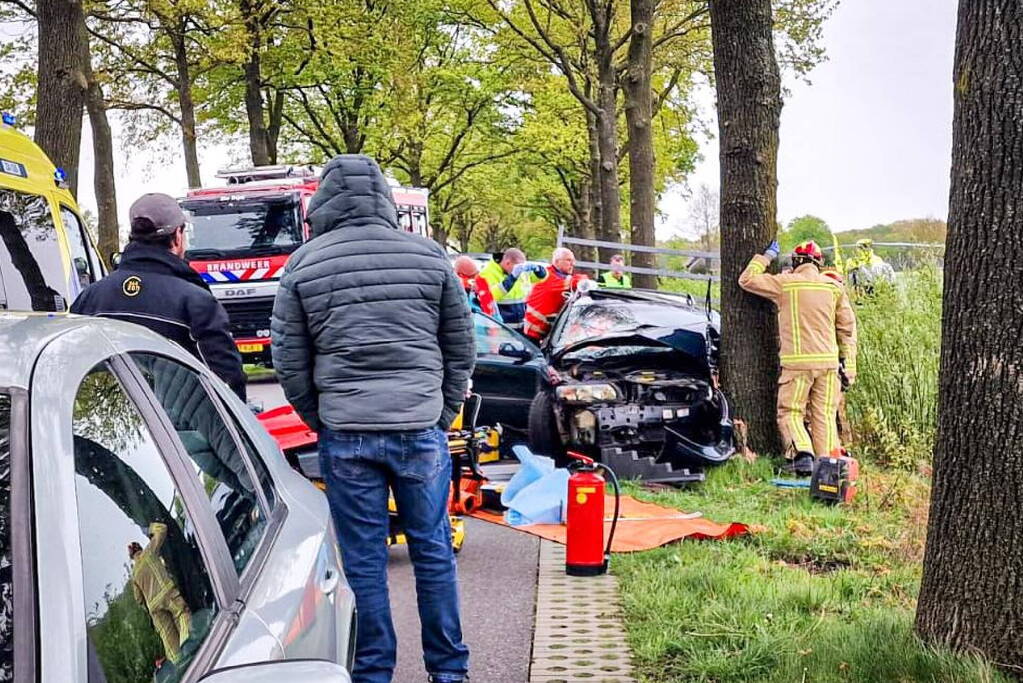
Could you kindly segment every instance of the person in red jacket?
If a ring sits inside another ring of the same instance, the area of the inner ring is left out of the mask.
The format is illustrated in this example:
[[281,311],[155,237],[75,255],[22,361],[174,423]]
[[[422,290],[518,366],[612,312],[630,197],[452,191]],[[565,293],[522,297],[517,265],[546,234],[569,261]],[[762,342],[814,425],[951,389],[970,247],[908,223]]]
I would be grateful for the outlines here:
[[585,274],[573,274],[575,261],[575,257],[572,251],[564,247],[555,249],[545,278],[533,286],[527,299],[524,332],[529,337],[535,340],[540,340],[549,332],[551,324],[562,308],[566,300],[565,294],[576,289],[580,281],[588,279]]
[[477,310],[497,320],[501,320],[498,308],[487,281],[481,277],[478,265],[472,258],[463,255],[456,258],[453,264],[454,269],[460,280],[466,292],[471,310]]

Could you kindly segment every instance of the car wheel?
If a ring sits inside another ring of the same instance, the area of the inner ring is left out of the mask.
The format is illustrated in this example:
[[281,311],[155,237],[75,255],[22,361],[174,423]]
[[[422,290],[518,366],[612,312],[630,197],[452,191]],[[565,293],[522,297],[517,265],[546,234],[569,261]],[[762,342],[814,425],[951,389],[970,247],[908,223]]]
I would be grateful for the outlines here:
[[552,457],[559,466],[563,465],[567,459],[557,424],[551,396],[546,392],[541,391],[534,398],[530,406],[528,421],[528,441],[530,449],[536,454]]

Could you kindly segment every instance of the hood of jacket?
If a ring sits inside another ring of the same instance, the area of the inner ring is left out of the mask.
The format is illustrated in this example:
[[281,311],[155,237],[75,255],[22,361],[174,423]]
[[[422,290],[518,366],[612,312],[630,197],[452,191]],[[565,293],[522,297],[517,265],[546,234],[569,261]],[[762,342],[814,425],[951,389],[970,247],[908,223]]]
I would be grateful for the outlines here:
[[189,282],[209,291],[209,287],[199,274],[195,271],[183,260],[163,247],[135,242],[130,242],[123,252],[116,270],[129,270],[170,275]]
[[334,157],[323,170],[319,187],[309,203],[306,219],[310,226],[312,238],[343,227],[375,225],[398,229],[397,214],[391,189],[377,163],[368,156],[348,154]]

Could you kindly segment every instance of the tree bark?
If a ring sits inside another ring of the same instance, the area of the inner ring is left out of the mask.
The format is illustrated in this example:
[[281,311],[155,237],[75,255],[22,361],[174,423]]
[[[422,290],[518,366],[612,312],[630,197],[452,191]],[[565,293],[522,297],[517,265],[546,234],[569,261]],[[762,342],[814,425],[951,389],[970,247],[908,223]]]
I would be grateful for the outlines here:
[[[109,269],[114,265],[109,262],[110,255],[120,250],[120,240],[117,211],[113,141],[111,128],[108,121],[106,101],[100,84],[92,70],[91,63],[91,54],[87,52],[83,57],[85,76],[88,84],[86,102],[92,135],[94,162],[94,190],[97,204],[98,226],[98,239],[97,250]],[[85,29],[83,20],[83,43],[88,50],[88,38],[84,37]]]
[[778,371],[778,335],[776,314],[772,303],[739,289],[738,278],[751,256],[764,248],[776,235],[777,158],[781,107],[780,78],[774,50],[771,0],[712,0],[710,5],[718,106],[721,178],[722,292],[722,382],[734,405],[735,415],[747,422],[751,448],[763,453],[780,453],[781,445],[775,420],[776,386]]
[[185,160],[188,188],[197,188],[201,186],[201,179],[197,147],[195,106],[192,91],[192,79],[185,39],[185,26],[183,20],[176,25],[170,37],[174,47],[177,77],[176,81],[181,119],[182,142]]
[[[598,77],[598,113],[596,117],[599,158],[599,174],[597,179],[601,196],[601,218],[599,240],[621,242],[620,206],[621,202],[618,173],[617,96],[617,76],[608,26],[600,18],[595,27],[595,43]],[[607,263],[616,250],[602,247],[598,251],[600,263]],[[603,12],[597,11],[597,17],[602,17]]]
[[1009,0],[960,0],[954,76],[954,131],[948,236],[945,260],[938,428],[924,569],[915,626],[924,639],[962,651],[980,652],[999,665],[1018,672],[1023,668],[1023,489],[1023,351],[1023,290],[1019,285],[1023,260],[1023,147],[1023,62],[1023,16],[1017,3]]
[[68,173],[68,183],[73,195],[77,192],[78,171],[83,113],[87,85],[82,71],[81,57],[88,50],[83,45],[83,35],[79,28],[85,22],[81,0],[38,0],[37,4],[38,58],[36,117],[34,139],[57,167],[61,167]]
[[264,105],[262,93],[262,79],[260,54],[262,46],[262,35],[260,19],[256,8],[246,0],[242,0],[240,6],[249,40],[247,59],[243,66],[245,85],[245,105],[249,131],[250,152],[253,165],[260,166],[272,164],[268,145],[268,133],[264,115]]
[[[625,110],[629,133],[630,205],[631,240],[633,245],[656,246],[655,223],[656,198],[655,193],[655,157],[652,126],[653,105],[652,74],[652,34],[656,0],[631,0],[632,35],[630,41],[626,77],[624,81]],[[634,252],[631,261],[633,266],[656,268],[656,253]],[[637,287],[656,289],[658,282],[655,275],[637,274],[633,278]]]
[[[590,200],[590,221],[587,238],[594,239],[603,234],[602,226],[603,222],[603,198],[601,192],[600,150],[597,117],[592,111],[586,110],[590,163],[590,180],[589,184]],[[588,247],[586,249],[591,251],[590,256],[597,257],[596,250]]]

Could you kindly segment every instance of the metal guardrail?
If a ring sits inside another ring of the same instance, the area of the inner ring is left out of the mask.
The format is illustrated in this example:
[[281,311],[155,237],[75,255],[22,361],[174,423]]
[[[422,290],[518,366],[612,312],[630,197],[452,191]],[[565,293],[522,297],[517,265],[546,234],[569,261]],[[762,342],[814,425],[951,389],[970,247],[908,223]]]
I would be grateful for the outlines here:
[[[697,274],[665,269],[640,267],[636,266],[622,266],[621,270],[631,273],[643,274],[703,281],[719,282],[721,277],[713,275]],[[575,261],[576,267],[598,270],[610,270],[610,266],[596,262],[582,261]]]
[[[565,236],[562,228],[558,230],[557,247],[570,245],[605,248],[623,252],[635,252],[650,253],[710,260],[715,261],[720,261],[720,252],[711,252],[654,247]],[[720,277],[715,275],[699,274],[660,268],[650,268],[635,266],[624,266],[620,269],[627,273],[650,275],[708,282],[720,282]],[[610,264],[586,261],[576,261],[576,267],[597,270],[611,270]]]
[[[943,243],[918,243],[896,242],[873,242],[871,246],[876,247],[918,248],[932,248],[943,249],[947,246]],[[839,245],[838,248],[843,249],[854,250],[858,248],[858,244],[849,244],[847,245]],[[836,248],[833,246],[822,247],[822,251],[832,251]]]
[[658,247],[652,247],[637,245],[563,236],[559,234],[559,247],[563,244],[574,244],[582,246],[603,247],[623,251],[663,254],[715,260],[720,260],[720,252],[707,252],[691,250],[682,250]]

